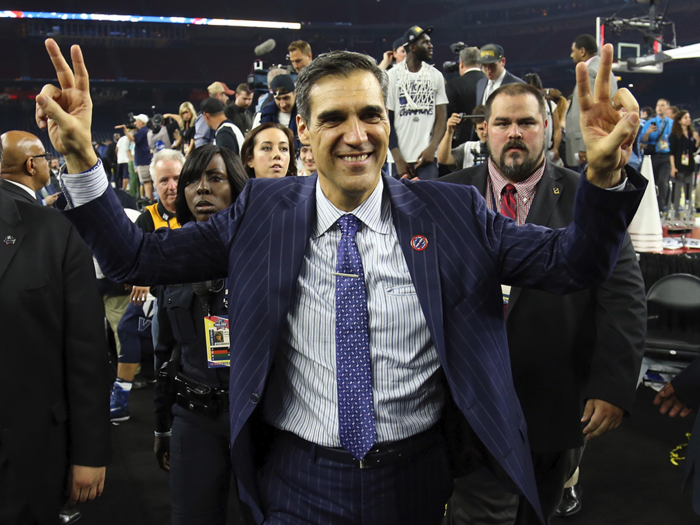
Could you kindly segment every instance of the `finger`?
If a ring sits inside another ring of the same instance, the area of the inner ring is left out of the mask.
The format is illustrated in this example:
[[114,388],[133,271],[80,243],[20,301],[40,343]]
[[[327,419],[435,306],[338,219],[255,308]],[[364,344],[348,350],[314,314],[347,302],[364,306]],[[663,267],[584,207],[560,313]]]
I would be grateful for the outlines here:
[[610,100],[610,75],[612,67],[613,53],[613,46],[610,44],[605,44],[601,50],[600,57],[600,61],[598,73],[596,77],[594,91],[594,101],[599,102]]
[[[47,120],[49,117],[45,109],[44,97],[54,100],[59,100],[62,94],[61,90],[55,86],[51,85],[45,85],[42,89],[40,93],[36,98],[36,102],[35,115],[37,124],[41,130],[47,127]],[[41,101],[44,106],[39,105]]]
[[580,111],[585,112],[590,110],[593,104],[593,100],[591,90],[587,65],[581,61],[576,67],[575,73],[576,71],[577,94],[579,103]]
[[[61,128],[67,128],[69,125],[70,116],[64,110],[56,100],[56,98],[60,98],[60,93],[58,97],[52,96],[54,97],[47,96],[42,93],[36,97],[37,109],[38,121],[46,123],[46,119],[52,119]],[[55,95],[55,91],[51,94]]]
[[589,440],[598,437],[603,434],[609,430],[609,422],[610,424],[609,418],[604,418],[600,423],[594,430],[587,434],[586,439]]
[[673,405],[675,401],[675,396],[674,396],[667,398],[662,405],[660,409],[660,413],[665,415],[668,411]]
[[581,420],[581,422],[588,422],[594,412],[594,404],[592,400],[588,400],[584,408],[583,416]]
[[624,108],[628,112],[634,112],[639,113],[639,105],[637,100],[627,88],[620,88],[614,95],[612,99],[616,107],[620,108]]
[[692,409],[688,407],[685,407],[681,412],[680,416],[683,417],[685,417],[692,412]]
[[681,410],[685,408],[685,406],[677,397],[676,400],[669,414],[670,417],[675,417]]
[[53,39],[47,39],[45,42],[45,46],[56,71],[58,81],[62,89],[67,89],[74,86],[75,80],[73,73],[62,54],[58,45]]
[[611,152],[616,151],[624,144],[628,147],[635,138],[639,123],[639,117],[638,113],[627,113],[619,120],[610,134],[601,141],[601,150]]
[[79,45],[73,45],[71,48],[71,57],[75,79],[75,86],[78,90],[89,92],[89,77],[87,69],[84,62],[82,51]]

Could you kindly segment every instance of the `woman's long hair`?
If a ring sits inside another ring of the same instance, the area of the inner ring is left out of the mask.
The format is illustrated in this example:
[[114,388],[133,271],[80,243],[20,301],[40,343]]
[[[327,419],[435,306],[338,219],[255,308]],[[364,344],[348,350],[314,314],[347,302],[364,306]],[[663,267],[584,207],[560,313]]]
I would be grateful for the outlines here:
[[[689,112],[685,110],[679,110],[673,122],[671,134],[678,138],[684,137],[683,133],[682,126],[680,122],[685,115]],[[692,125],[692,120],[691,123],[688,127],[689,137],[692,137],[695,131]]]

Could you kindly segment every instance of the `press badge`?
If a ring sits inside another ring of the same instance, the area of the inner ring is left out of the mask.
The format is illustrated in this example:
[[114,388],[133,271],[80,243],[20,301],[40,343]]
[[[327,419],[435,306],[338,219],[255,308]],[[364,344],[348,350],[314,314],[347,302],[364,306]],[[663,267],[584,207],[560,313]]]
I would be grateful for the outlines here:
[[207,353],[208,368],[221,368],[230,366],[230,350],[229,327],[229,321],[227,316],[207,316],[204,318]]
[[658,146],[657,152],[660,148],[660,150],[668,150],[669,148],[669,142],[665,140],[659,140],[657,144]]
[[681,164],[685,166],[689,166],[689,154],[686,153],[681,155]]

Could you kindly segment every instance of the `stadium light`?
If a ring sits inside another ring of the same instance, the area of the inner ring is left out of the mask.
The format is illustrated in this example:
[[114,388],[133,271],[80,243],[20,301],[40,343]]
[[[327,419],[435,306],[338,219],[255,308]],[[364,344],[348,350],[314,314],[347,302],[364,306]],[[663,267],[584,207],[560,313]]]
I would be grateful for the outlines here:
[[125,22],[140,23],[153,23],[186,24],[206,26],[218,26],[275,29],[288,29],[297,30],[301,29],[301,23],[226,19],[204,18],[147,16],[131,15],[71,13],[22,11],[6,11],[0,11],[0,18],[31,19],[60,20]]

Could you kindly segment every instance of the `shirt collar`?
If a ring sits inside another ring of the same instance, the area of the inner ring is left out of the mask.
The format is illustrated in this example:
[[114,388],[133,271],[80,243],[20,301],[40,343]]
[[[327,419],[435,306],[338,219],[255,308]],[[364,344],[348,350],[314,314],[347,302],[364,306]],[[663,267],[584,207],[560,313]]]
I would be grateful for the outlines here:
[[477,67],[473,67],[465,70],[465,73],[472,71],[481,71],[481,68]]
[[158,201],[157,204],[157,211],[161,218],[162,218],[166,221],[168,221],[174,218],[175,218],[176,214],[171,212],[166,209],[160,201]]
[[[384,190],[383,176],[380,176],[377,186],[367,199],[350,213],[354,215],[368,228],[380,234],[389,234],[391,217],[389,199],[383,198]],[[317,220],[314,238],[318,238],[331,228],[341,216],[347,213],[339,209],[326,197],[321,188],[319,179],[316,181]]]
[[12,180],[6,179],[2,179],[5,180],[5,181],[25,190],[34,200],[37,200],[36,193],[35,191],[28,187],[22,184]]
[[505,68],[499,77],[498,77],[494,80],[492,82],[493,85],[500,85],[504,79],[506,74],[506,70]]
[[596,58],[597,55],[594,55],[592,56],[587,60],[585,62],[586,65],[589,65],[591,61],[595,58]]
[[516,192],[525,202],[530,202],[536,192],[536,188],[543,175],[546,164],[545,159],[535,172],[529,177],[523,181],[517,183],[513,183],[507,180],[500,172],[489,156],[488,165],[489,179],[495,196],[500,196],[504,187],[508,184],[512,184],[516,187]]

